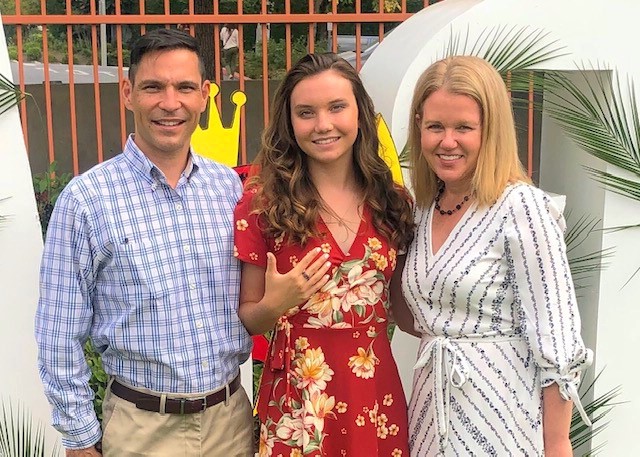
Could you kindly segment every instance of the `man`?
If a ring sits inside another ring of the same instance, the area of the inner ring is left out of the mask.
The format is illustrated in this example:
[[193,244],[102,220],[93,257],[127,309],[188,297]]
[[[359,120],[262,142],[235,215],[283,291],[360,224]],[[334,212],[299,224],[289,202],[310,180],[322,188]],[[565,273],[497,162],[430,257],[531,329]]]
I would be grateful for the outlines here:
[[126,107],[134,113],[135,133],[128,138],[123,153],[72,180],[59,197],[49,226],[41,270],[41,295],[36,317],[36,336],[39,347],[39,369],[53,413],[53,424],[62,434],[67,456],[101,456],[95,445],[101,439],[101,427],[93,411],[93,393],[88,383],[90,374],[81,349],[89,336],[102,354],[103,366],[111,378],[103,406],[103,451],[105,456],[253,456],[251,406],[239,380],[239,364],[247,358],[252,341],[237,317],[240,265],[233,255],[233,210],[243,190],[236,172],[191,153],[189,140],[207,103],[211,83],[204,78],[204,66],[194,39],[181,31],[161,29],[143,35],[133,47],[128,79],[121,90]]

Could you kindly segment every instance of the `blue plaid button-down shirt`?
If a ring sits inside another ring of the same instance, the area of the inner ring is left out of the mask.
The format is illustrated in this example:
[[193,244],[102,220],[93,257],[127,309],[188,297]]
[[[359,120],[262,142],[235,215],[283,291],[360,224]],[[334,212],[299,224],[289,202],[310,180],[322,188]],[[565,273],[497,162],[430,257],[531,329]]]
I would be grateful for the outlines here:
[[170,393],[199,393],[215,389],[232,380],[251,349],[251,339],[238,317],[240,263],[233,255],[233,211],[242,191],[241,182],[233,170],[193,154],[175,189],[168,185],[164,176],[137,147],[130,136],[123,153],[71,181],[59,197],[50,221],[41,268],[41,295],[36,316],[36,336],[39,348],[39,369],[53,413],[53,424],[63,435],[63,446],[70,448],[86,448],[100,439],[100,426],[93,411],[93,393],[88,383],[89,371],[83,355],[82,345],[89,336],[101,353],[105,371],[128,384]]

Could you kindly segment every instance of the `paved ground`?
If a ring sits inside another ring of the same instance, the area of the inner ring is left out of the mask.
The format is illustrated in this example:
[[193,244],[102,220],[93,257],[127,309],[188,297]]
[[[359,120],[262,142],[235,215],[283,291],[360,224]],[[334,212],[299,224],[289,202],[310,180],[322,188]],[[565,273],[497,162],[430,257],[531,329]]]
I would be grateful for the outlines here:
[[[44,65],[39,62],[24,62],[25,84],[41,84],[44,80]],[[49,71],[51,82],[69,83],[69,68],[67,64],[49,64]],[[74,65],[74,82],[80,84],[93,82],[93,66],[89,65]],[[98,66],[99,81],[102,83],[110,83],[118,81],[118,71],[117,67],[111,66]],[[12,74],[14,83],[18,83],[18,61],[11,61]]]
[[[44,67],[43,63],[37,62],[24,62],[25,84],[41,84],[44,80]],[[49,64],[50,82],[67,84],[69,81],[69,68],[67,64]],[[74,65],[74,82],[77,84],[93,83],[93,65]],[[118,69],[114,66],[98,66],[99,81],[102,83],[111,83],[118,82]],[[356,54],[352,51],[346,51],[339,54],[354,66],[356,63]],[[11,61],[12,74],[15,85],[19,83],[18,72],[18,61]],[[377,43],[365,49],[361,54],[362,64],[364,63],[376,47]]]

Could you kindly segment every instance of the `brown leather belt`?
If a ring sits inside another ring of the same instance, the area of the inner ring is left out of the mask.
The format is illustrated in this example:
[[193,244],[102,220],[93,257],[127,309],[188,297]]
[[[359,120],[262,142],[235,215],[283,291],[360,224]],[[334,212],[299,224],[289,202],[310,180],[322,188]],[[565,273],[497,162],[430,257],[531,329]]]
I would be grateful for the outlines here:
[[[224,401],[227,397],[227,390],[229,396],[236,392],[241,384],[239,373],[237,377],[226,386],[220,390],[201,398],[167,398],[165,404],[164,412],[174,414],[192,414],[204,411],[208,407],[213,406]],[[123,385],[116,380],[111,385],[111,392],[121,398],[135,404],[138,409],[155,412],[161,412],[161,397],[156,395],[149,394],[137,391]]]

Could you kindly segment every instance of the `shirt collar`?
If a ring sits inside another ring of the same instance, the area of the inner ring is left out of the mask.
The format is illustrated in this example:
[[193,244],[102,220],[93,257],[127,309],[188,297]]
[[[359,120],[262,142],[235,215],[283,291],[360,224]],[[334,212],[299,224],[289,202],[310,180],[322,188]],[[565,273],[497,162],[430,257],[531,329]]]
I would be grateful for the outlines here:
[[[134,134],[130,134],[126,142],[123,152],[129,163],[150,183],[154,183],[159,180],[165,181],[164,175],[160,169],[143,153],[134,141]],[[187,164],[181,176],[189,180],[197,173],[202,161],[201,157],[194,153],[190,147]]]

